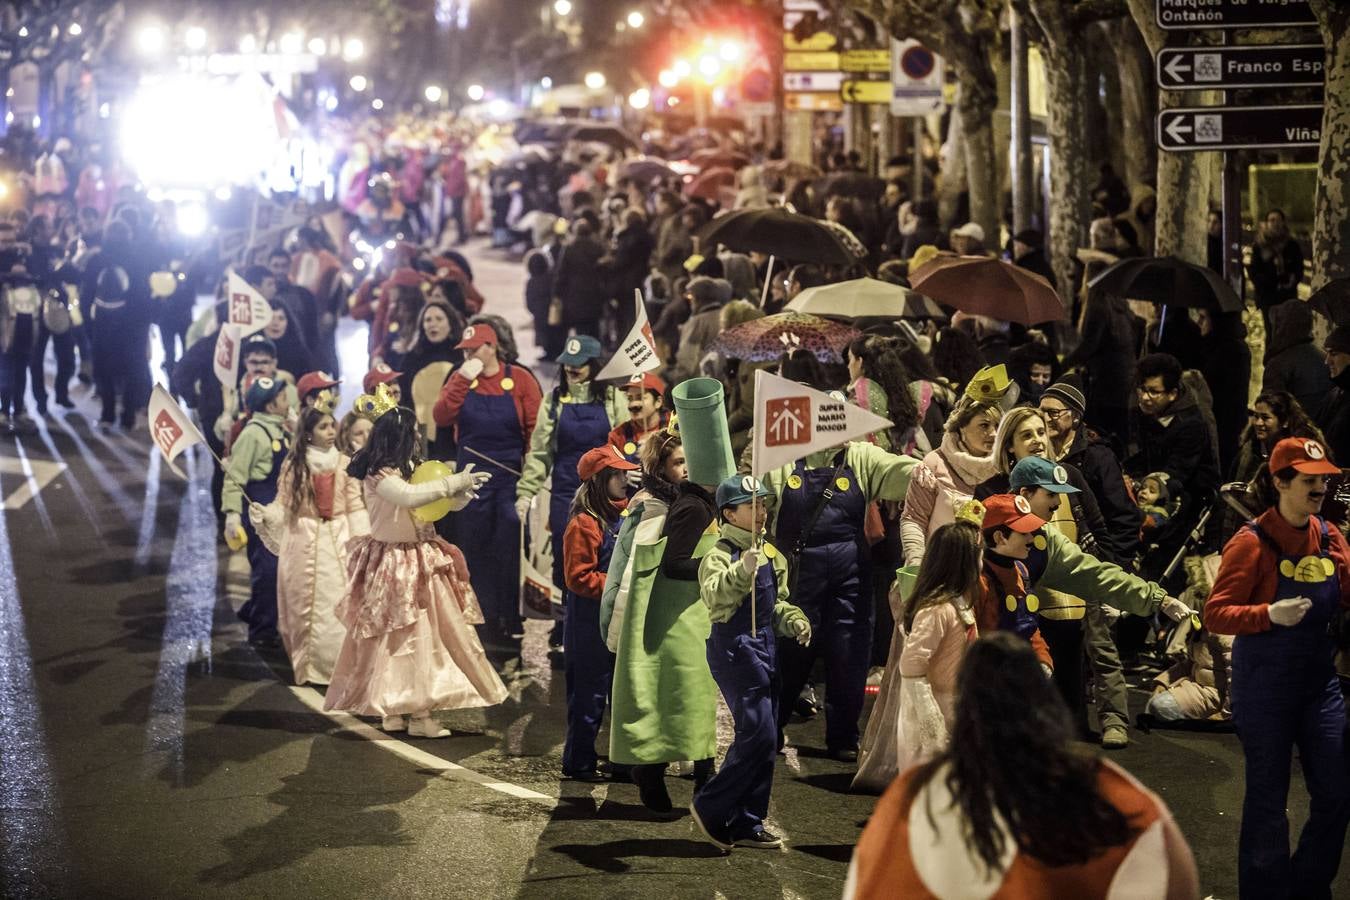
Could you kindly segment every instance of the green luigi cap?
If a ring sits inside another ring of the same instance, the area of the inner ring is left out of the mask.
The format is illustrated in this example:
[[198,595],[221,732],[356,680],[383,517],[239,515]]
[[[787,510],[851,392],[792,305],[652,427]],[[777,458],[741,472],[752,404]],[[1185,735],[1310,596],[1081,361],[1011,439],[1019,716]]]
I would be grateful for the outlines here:
[[260,412],[277,396],[284,391],[286,384],[282,380],[266,376],[262,376],[255,379],[247,391],[245,398],[245,405],[251,412]]
[[580,366],[591,360],[599,358],[603,352],[600,342],[595,338],[588,335],[575,335],[567,339],[564,350],[556,359],[559,364],[569,366]]
[[752,476],[746,475],[734,475],[721,482],[716,489],[715,500],[718,510],[751,502],[754,497],[762,499],[768,497],[768,492],[760,481]]
[[1014,491],[1031,487],[1042,487],[1054,493],[1077,493],[1080,489],[1068,483],[1068,473],[1064,467],[1037,456],[1029,456],[1021,460],[1015,465],[1010,474],[1010,489]]

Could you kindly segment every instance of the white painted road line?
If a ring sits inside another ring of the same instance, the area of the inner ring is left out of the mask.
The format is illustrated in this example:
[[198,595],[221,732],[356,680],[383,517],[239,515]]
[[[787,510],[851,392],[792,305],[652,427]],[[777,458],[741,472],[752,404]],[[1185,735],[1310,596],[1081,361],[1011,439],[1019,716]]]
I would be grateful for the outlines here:
[[380,747],[422,768],[440,772],[446,778],[476,784],[509,796],[543,804],[552,810],[558,804],[557,798],[488,776],[425,751],[376,728],[345,712],[324,710],[324,697],[315,689],[305,686],[290,686],[291,692],[310,709],[329,718],[342,727],[359,735]]

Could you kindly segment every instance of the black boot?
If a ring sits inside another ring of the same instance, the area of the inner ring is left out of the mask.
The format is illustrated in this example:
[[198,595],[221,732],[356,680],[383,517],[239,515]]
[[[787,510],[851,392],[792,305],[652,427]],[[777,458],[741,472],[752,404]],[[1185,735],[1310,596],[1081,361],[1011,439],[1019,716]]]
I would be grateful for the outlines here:
[[694,762],[693,770],[694,790],[695,796],[715,774],[714,759],[708,758],[700,760]]
[[666,764],[645,764],[631,767],[631,778],[638,787],[640,800],[647,809],[662,815],[669,815],[673,810],[673,804],[664,783]]

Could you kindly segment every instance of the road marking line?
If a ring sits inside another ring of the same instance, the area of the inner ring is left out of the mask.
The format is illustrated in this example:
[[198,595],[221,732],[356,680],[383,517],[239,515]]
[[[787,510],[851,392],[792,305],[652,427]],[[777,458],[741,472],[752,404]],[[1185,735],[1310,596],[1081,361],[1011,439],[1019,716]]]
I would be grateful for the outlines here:
[[558,804],[557,798],[488,776],[420,749],[364,722],[348,713],[324,709],[324,697],[312,687],[291,685],[289,690],[303,703],[312,710],[329,718],[341,726],[359,735],[380,747],[421,767],[440,772],[444,777],[475,784],[517,798],[540,803],[552,809]]

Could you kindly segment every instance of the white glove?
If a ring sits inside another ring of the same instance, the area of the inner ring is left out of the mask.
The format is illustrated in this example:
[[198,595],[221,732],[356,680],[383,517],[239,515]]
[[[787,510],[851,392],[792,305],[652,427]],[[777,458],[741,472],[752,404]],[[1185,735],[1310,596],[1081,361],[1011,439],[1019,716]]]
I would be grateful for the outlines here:
[[760,557],[760,551],[752,549],[748,549],[742,552],[740,559],[740,563],[747,575],[754,576],[758,568]]
[[1163,599],[1160,605],[1160,609],[1162,613],[1174,622],[1181,622],[1195,613],[1183,602],[1170,596]]
[[790,626],[795,640],[804,647],[809,645],[812,637],[812,631],[809,620],[803,616],[793,620]]
[[470,463],[461,471],[445,477],[447,490],[450,495],[468,494],[472,496],[491,479],[491,473],[474,471],[474,464]]
[[458,374],[471,382],[478,378],[484,367],[482,360],[475,358],[470,358],[465,361],[458,370]]
[[1311,607],[1312,602],[1309,598],[1301,597],[1294,597],[1280,600],[1270,604],[1268,608],[1269,617],[1272,624],[1287,627],[1298,625]]
[[520,520],[524,522],[527,518],[532,504],[532,498],[524,497],[518,497],[515,502],[515,509]]
[[627,471],[627,482],[630,487],[637,488],[641,486],[642,476],[641,468]]
[[248,511],[250,519],[255,528],[265,519],[266,513],[266,507],[255,501],[250,501]]

